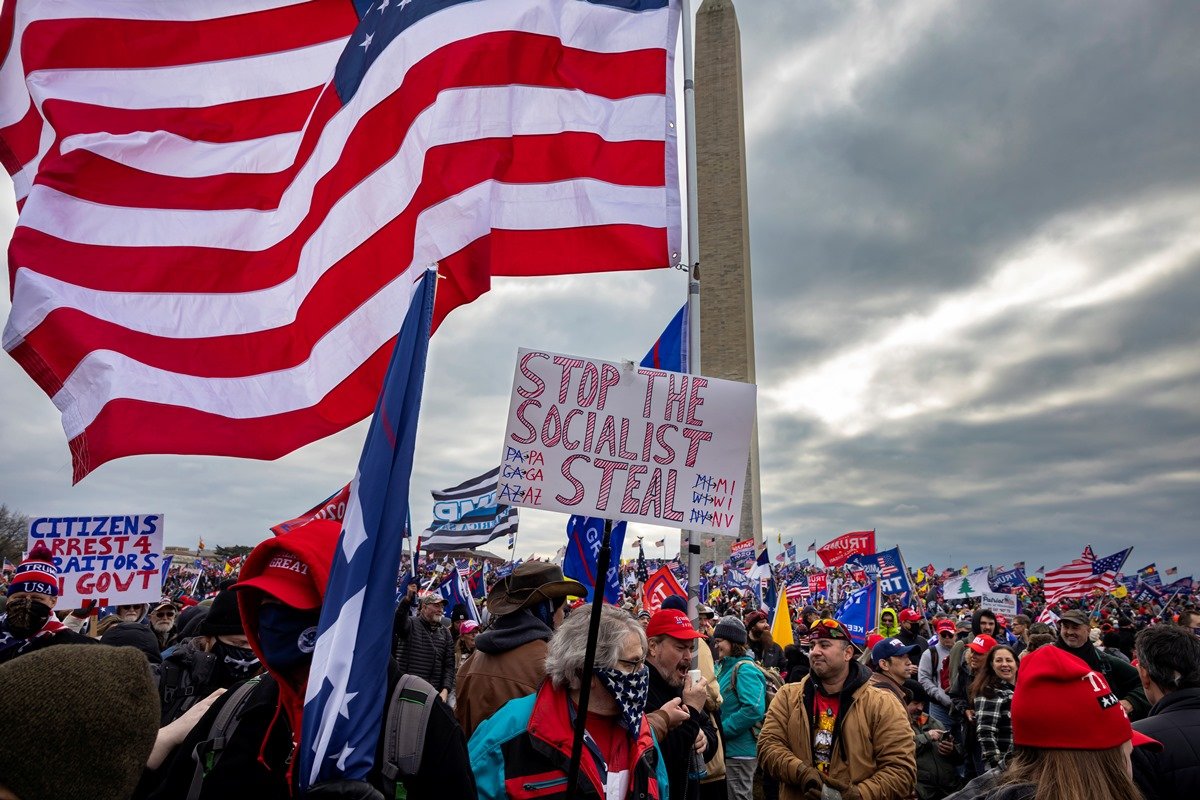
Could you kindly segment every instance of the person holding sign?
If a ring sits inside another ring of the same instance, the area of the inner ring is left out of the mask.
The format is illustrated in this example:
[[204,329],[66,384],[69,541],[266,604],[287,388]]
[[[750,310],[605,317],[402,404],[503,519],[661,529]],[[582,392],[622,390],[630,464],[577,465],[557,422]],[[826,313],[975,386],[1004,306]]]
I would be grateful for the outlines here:
[[15,571],[7,589],[7,602],[4,615],[0,615],[0,664],[21,655],[52,645],[75,644],[97,644],[94,639],[69,630],[53,616],[52,611],[60,595],[58,575],[49,549],[39,542]]

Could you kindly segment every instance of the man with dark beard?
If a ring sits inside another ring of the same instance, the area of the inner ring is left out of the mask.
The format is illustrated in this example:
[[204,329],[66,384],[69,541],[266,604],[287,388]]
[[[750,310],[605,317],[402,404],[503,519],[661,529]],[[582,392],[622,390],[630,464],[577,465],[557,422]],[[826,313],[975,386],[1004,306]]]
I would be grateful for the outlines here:
[[764,770],[786,785],[781,797],[901,800],[912,796],[917,778],[912,731],[903,705],[870,684],[870,671],[855,659],[855,648],[844,625],[836,620],[818,620],[811,633],[810,674],[800,682],[784,684],[769,707],[758,740],[759,761]]
[[95,640],[69,630],[53,616],[52,611],[59,597],[59,587],[57,573],[49,549],[40,541],[16,570],[7,588],[7,602],[5,613],[0,616],[0,664],[23,654],[52,645],[89,643],[96,644]]
[[760,663],[764,669],[782,669],[785,665],[782,647],[773,641],[766,613],[759,610],[753,612],[746,617],[745,621],[748,637],[748,643],[756,661]]

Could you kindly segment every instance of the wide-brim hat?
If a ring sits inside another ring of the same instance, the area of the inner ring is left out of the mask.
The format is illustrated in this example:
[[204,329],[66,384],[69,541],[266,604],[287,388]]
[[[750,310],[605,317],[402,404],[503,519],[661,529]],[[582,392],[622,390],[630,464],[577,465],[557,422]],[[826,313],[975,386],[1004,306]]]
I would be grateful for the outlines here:
[[572,596],[586,596],[587,589],[577,581],[565,579],[559,566],[544,562],[529,562],[520,565],[510,574],[496,583],[487,598],[486,605],[491,614],[500,616],[529,608],[540,602]]

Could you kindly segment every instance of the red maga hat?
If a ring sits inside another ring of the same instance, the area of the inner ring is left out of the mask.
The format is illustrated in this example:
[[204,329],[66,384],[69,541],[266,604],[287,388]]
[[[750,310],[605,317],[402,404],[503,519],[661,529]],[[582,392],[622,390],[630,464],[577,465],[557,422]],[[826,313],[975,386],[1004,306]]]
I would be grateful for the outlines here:
[[654,614],[647,625],[646,632],[647,637],[666,635],[682,640],[690,640],[702,637],[702,633],[695,630],[685,614],[677,610],[669,609],[663,609]]

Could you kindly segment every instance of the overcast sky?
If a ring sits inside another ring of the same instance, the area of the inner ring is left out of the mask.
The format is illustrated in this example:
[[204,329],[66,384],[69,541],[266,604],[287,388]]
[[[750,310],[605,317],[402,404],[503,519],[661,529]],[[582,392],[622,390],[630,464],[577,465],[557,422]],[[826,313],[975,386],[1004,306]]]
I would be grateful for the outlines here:
[[[1200,571],[1200,48],[1200,5],[1192,3],[899,2],[742,2],[738,3],[743,42],[764,526],[773,547],[776,531],[803,549],[849,530],[877,528],[881,547],[900,543],[910,564],[1061,564],[1090,542],[1099,556],[1135,543],[1132,561]],[[493,292],[452,314],[433,339],[413,482],[414,523],[427,522],[430,489],[452,485],[496,465],[518,345],[611,359],[639,358],[685,298],[682,273],[662,272],[496,282]],[[31,515],[164,512],[168,545],[254,543],[268,536],[267,526],[306,510],[352,477],[366,423],[273,462],[149,455],[110,462],[73,488],[67,447],[54,406],[6,356],[0,360],[0,501]],[[564,542],[562,515],[523,511],[517,552],[551,554]],[[638,526],[651,542],[665,534],[678,549],[672,530]],[[7,240],[16,214],[6,202],[0,220]]]

